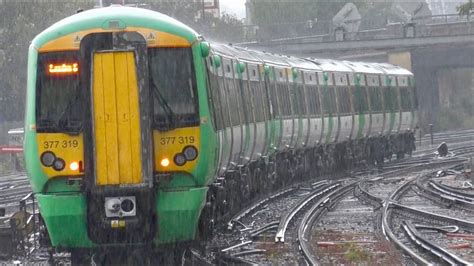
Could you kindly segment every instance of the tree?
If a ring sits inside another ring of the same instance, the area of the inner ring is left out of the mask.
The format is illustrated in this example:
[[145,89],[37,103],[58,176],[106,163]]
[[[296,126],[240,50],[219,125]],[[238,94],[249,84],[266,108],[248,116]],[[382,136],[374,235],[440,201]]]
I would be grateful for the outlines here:
[[244,30],[244,26],[243,22],[233,15],[224,13],[218,18],[212,18],[206,23],[207,27],[202,28],[202,34],[206,36],[207,38],[223,42],[240,42],[243,40]]
[[457,7],[457,12],[458,10],[459,15],[464,15],[468,16],[473,13],[474,7],[472,0],[468,0],[470,1]]

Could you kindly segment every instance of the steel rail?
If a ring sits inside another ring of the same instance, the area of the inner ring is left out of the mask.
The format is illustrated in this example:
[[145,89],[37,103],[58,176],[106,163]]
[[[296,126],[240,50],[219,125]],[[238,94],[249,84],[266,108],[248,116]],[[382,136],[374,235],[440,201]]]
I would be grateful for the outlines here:
[[245,250],[240,252],[234,253],[233,252],[232,256],[237,257],[249,255],[262,254],[266,252],[266,250],[264,249],[252,249],[248,250]]
[[235,245],[222,249],[221,252],[225,253],[231,250],[247,245],[253,242],[249,240],[250,241],[245,241]]
[[323,186],[323,187],[315,189],[314,191],[304,198],[298,202],[296,206],[289,212],[284,215],[281,219],[278,228],[275,238],[275,242],[285,242],[285,235],[288,225],[298,212],[310,202],[315,198],[331,191],[340,186],[341,186],[341,183],[335,183],[335,184]]
[[434,243],[422,237],[416,228],[409,222],[405,221],[403,226],[402,226],[406,233],[412,241],[416,244],[421,248],[429,252],[434,256],[440,258],[451,265],[473,265],[445,249]]
[[[437,186],[447,191],[458,194],[459,195],[470,198],[474,201],[474,190],[473,193],[463,192],[463,190],[468,190],[464,188],[456,188],[439,183],[436,183]],[[473,189],[468,189],[471,190]]]
[[249,214],[256,209],[270,201],[283,196],[296,190],[298,187],[294,186],[283,190],[277,193],[263,199],[240,212],[230,219],[230,220],[227,224],[228,229],[231,230],[234,226],[235,222],[240,220],[244,217]]
[[262,234],[263,233],[268,231],[274,229],[278,228],[279,222],[280,221],[275,221],[273,222],[272,222],[262,226],[262,227],[255,229],[249,232],[251,238],[254,238]]
[[385,207],[401,211],[401,214],[407,213],[420,216],[442,223],[452,225],[456,225],[463,228],[465,230],[472,232],[474,232],[474,222],[466,220],[451,217],[421,210],[393,202],[389,202]]
[[313,254],[311,246],[309,242],[309,232],[311,232],[312,226],[318,217],[338,202],[348,193],[353,190],[357,182],[353,182],[353,183],[346,185],[335,190],[331,192],[312,206],[310,210],[306,212],[298,228],[298,241],[306,261],[310,265],[319,265],[317,258]]
[[445,188],[440,186],[434,182],[432,181],[431,181],[427,184],[430,185],[434,189],[442,193],[459,199],[465,201],[469,202],[474,203],[474,195],[468,195],[450,190],[445,189]]
[[[390,202],[384,204],[384,209],[382,213],[382,230],[384,235],[413,259],[420,264],[427,265],[431,265],[428,261],[416,253],[410,248],[400,241],[391,230],[389,221],[390,215],[390,206],[391,206]],[[389,197],[389,200],[398,200],[402,193],[406,192],[414,182],[414,179],[407,181],[396,189]]]
[[360,198],[365,197],[367,203],[371,204],[372,205],[377,208],[383,207],[384,200],[372,194],[366,189],[367,181],[361,181],[356,186],[354,191],[357,198],[362,197]]
[[419,189],[422,196],[426,197],[440,204],[445,205],[445,207],[451,207],[452,205],[456,205],[465,209],[470,209],[470,210],[474,209],[474,199],[466,197],[462,195],[444,190],[431,181],[429,181],[427,186],[425,186],[425,180],[431,176],[429,174],[423,178],[418,178],[416,182],[416,187]]

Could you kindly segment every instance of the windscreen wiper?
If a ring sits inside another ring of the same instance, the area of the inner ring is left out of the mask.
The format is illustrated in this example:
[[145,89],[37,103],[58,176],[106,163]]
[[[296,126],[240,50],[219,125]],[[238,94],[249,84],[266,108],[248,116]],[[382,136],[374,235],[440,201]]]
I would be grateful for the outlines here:
[[59,130],[60,130],[73,135],[76,135],[80,133],[82,129],[82,121],[78,120],[74,120],[71,116],[71,111],[74,104],[81,104],[80,100],[79,102],[80,95],[79,91],[77,91],[75,97],[69,100],[69,101],[66,107],[59,117],[56,124]]
[[156,84],[154,79],[152,77],[151,82],[154,96],[155,96],[161,105],[161,106],[165,112],[169,123],[168,127],[166,127],[166,130],[170,130],[174,128],[174,120],[175,114],[174,112],[164,97],[160,92]]

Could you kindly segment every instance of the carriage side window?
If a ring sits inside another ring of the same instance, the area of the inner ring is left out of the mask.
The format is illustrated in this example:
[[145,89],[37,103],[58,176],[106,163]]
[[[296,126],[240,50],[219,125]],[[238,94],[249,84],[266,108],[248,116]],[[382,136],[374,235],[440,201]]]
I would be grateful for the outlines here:
[[259,109],[259,115],[257,118],[257,122],[261,122],[270,119],[269,104],[266,93],[265,86],[264,77],[263,77],[261,72],[259,72],[257,67],[254,74],[251,79],[251,86],[255,91],[258,100],[256,102],[257,106],[255,107]]
[[268,97],[267,99],[268,94],[267,94],[265,86],[266,86],[264,77],[257,71],[258,79],[258,87],[260,94],[262,106],[262,121],[265,121],[271,119],[270,108],[269,104],[270,104]]
[[384,88],[384,96],[385,110],[388,112],[392,112],[397,111],[399,110],[398,103],[398,98],[396,92],[396,87],[388,87]]
[[218,80],[219,91],[220,101],[222,108],[223,127],[226,128],[231,126],[231,115],[230,111],[229,104],[227,101],[227,91],[225,87],[225,79],[223,76],[219,76],[217,82]]
[[265,113],[264,108],[265,103],[263,99],[260,82],[251,80],[252,81],[249,81],[250,85],[251,93],[253,99],[255,115],[256,122],[260,122],[265,120],[264,115],[265,117]]
[[318,89],[316,85],[309,85],[311,86],[307,86],[308,95],[308,99],[310,110],[310,114],[315,115],[319,115],[321,111],[320,110],[321,106],[320,105],[319,93]]
[[273,116],[277,118],[280,117],[281,111],[281,109],[279,105],[278,98],[277,93],[278,95],[277,84],[274,80],[270,81],[268,78],[268,92],[269,94],[272,107]]
[[213,110],[213,114],[215,123],[215,129],[220,130],[225,127],[224,122],[224,112],[223,103],[221,100],[222,97],[219,95],[223,92],[220,91],[222,88],[219,83],[219,78],[217,72],[216,74],[217,69],[213,69],[213,67],[210,61],[212,57],[210,57],[206,60],[208,68],[208,78],[209,76],[208,86],[209,96],[212,104],[211,105]]
[[366,87],[360,86],[356,86],[353,90],[353,97],[354,107],[356,114],[362,114],[368,111],[368,101],[367,96]]
[[197,88],[191,48],[152,48],[148,50],[149,59],[150,85],[152,87],[154,100],[154,127],[158,129],[165,129],[177,127],[195,126],[199,124]]
[[400,89],[400,93],[401,105],[402,111],[411,111],[412,102],[411,100],[412,96],[410,92],[408,87],[401,87]]
[[287,83],[277,82],[277,85],[276,83],[278,93],[279,101],[281,104],[281,114],[282,116],[287,117],[291,115],[290,97]]
[[49,53],[41,53],[38,57],[36,110],[37,132],[68,132],[77,133],[82,130],[82,125],[84,105],[80,87],[79,58],[78,52],[53,52]]
[[411,93],[412,91],[412,97],[414,104],[414,108],[417,109],[418,109],[418,102],[417,91],[416,87],[412,87]]
[[306,104],[304,94],[304,88],[303,84],[299,83],[296,83],[294,87],[294,95],[295,95],[293,103],[294,103],[294,110],[297,115],[301,115],[302,116],[306,115]]
[[227,99],[229,106],[231,117],[231,125],[234,126],[239,125],[241,124],[240,119],[240,115],[241,111],[239,110],[241,107],[240,99],[239,98],[241,97],[238,92],[233,79],[228,77],[227,76],[224,80],[226,91]]
[[326,114],[334,114],[336,110],[336,106],[335,91],[334,87],[330,87],[326,85],[323,85],[322,89],[323,91],[323,112]]
[[338,98],[339,112],[342,114],[347,114],[351,113],[350,94],[349,88],[344,86],[338,86],[337,89],[338,94]]
[[239,98],[240,104],[239,108],[241,115],[242,121],[245,125],[253,121],[253,114],[254,110],[252,110],[252,105],[249,93],[249,85],[247,80],[242,80],[241,78],[237,78],[238,87],[239,91]]
[[380,112],[383,110],[382,101],[382,96],[380,88],[376,87],[370,87],[369,90],[370,99],[371,107],[371,111],[374,112]]

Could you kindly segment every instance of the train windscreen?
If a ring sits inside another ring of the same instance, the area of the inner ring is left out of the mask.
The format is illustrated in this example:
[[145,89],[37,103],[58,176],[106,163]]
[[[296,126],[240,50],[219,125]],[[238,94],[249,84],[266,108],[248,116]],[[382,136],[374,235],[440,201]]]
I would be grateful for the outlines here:
[[192,57],[192,52],[190,48],[154,48],[149,50],[150,87],[152,87],[154,100],[154,128],[161,130],[165,130],[180,127],[197,126],[199,122],[197,94],[195,74]]
[[36,123],[38,132],[61,132],[78,133],[82,127],[83,106],[81,98],[80,87],[80,69],[78,52],[54,52],[39,54],[37,67],[37,94]]

